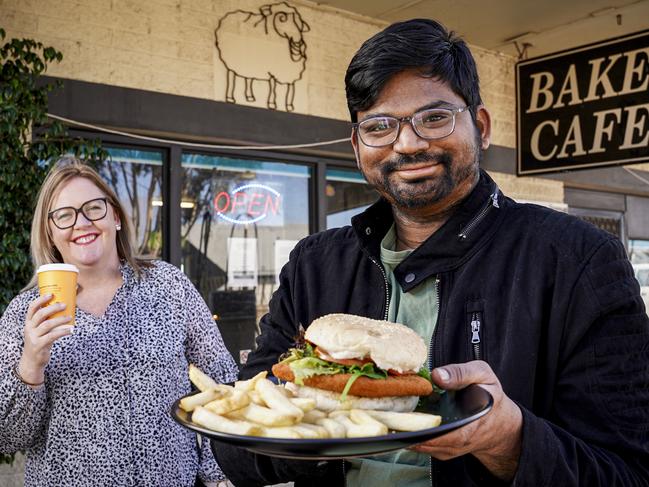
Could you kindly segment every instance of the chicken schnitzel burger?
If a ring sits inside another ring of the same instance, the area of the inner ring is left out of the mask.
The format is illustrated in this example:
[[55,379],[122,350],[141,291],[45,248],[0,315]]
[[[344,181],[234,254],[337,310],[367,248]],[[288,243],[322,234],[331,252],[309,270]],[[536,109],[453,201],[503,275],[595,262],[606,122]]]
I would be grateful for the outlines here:
[[330,314],[314,320],[304,334],[305,343],[302,347],[291,349],[280,362],[272,367],[273,374],[278,378],[287,382],[285,386],[300,397],[310,397],[316,400],[318,408],[326,411],[355,408],[394,411],[411,411],[415,409],[419,396],[430,395],[433,389],[429,372],[425,365],[427,357],[427,346],[419,335],[405,325],[346,314]]

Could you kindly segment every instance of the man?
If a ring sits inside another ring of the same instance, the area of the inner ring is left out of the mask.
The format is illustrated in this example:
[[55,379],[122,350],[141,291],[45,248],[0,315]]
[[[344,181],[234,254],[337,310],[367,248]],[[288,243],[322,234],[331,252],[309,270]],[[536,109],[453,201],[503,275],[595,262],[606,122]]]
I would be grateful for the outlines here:
[[298,243],[281,275],[281,286],[271,300],[269,314],[262,319],[258,346],[241,375],[246,378],[271,367],[292,344],[299,326],[327,313],[344,312],[401,322],[417,330],[430,343],[432,379],[444,389],[458,389],[477,382],[494,396],[493,410],[478,421],[409,450],[388,456],[345,462],[305,462],[276,459],[217,444],[212,445],[223,471],[237,485],[261,485],[293,480],[299,485],[348,485],[521,486],[649,486],[649,324],[625,250],[618,239],[571,216],[540,207],[519,204],[504,196],[489,176],[479,169],[480,154],[490,144],[490,114],[481,102],[475,63],[466,45],[432,20],[414,20],[393,25],[368,40],[353,58],[346,74],[347,99],[353,123],[352,143],[360,170],[382,199],[352,221],[352,226],[311,236]]

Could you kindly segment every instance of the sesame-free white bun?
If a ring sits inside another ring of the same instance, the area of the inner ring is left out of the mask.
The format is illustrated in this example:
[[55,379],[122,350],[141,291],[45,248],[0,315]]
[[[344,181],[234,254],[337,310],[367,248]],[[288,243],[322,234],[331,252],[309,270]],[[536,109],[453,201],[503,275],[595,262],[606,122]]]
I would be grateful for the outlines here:
[[422,338],[411,329],[401,324],[377,320],[349,314],[329,314],[314,320],[306,330],[305,335],[306,340],[320,347],[335,359],[362,359],[369,356],[381,369],[388,370],[392,369],[400,373],[410,371],[418,372],[427,360],[427,347]]
[[419,400],[419,396],[400,396],[366,397],[347,395],[345,402],[340,400],[341,394],[326,390],[304,386],[299,386],[291,382],[286,382],[284,386],[298,397],[309,398],[316,400],[316,408],[323,411],[328,412],[339,410],[359,409],[384,411],[403,412],[411,412],[415,410]]

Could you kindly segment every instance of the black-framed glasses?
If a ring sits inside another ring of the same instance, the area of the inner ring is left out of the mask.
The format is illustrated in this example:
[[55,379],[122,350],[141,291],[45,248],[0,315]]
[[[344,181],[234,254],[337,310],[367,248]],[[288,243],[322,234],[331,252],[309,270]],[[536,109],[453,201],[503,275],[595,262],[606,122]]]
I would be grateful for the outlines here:
[[417,135],[422,138],[430,140],[443,138],[452,134],[455,127],[455,117],[457,113],[461,113],[469,109],[468,105],[463,107],[425,109],[415,113],[411,116],[399,118],[390,116],[377,116],[366,119],[359,123],[353,123],[352,127],[356,128],[360,139],[368,147],[381,147],[392,145],[398,138],[402,123],[409,122]]
[[51,219],[55,226],[61,230],[71,228],[76,224],[79,213],[82,213],[87,220],[92,221],[102,220],[107,215],[107,198],[98,198],[87,201],[78,208],[70,207],[64,207],[56,209],[48,213],[48,218]]

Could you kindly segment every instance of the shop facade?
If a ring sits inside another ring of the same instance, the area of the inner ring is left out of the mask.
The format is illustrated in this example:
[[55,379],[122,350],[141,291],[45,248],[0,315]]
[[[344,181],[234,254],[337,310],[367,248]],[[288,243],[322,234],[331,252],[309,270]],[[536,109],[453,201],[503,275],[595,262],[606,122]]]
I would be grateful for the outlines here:
[[[272,3],[199,0],[26,2],[4,1],[2,20],[8,35],[33,38],[62,50],[65,61],[48,69],[48,81],[62,81],[63,87],[51,94],[49,112],[66,120],[73,135],[100,139],[112,157],[98,167],[130,212],[139,250],[145,256],[164,259],[178,266],[189,276],[208,304],[236,361],[243,364],[254,345],[258,320],[266,312],[281,269],[295,243],[308,234],[343,225],[377,198],[358,172],[350,144],[343,140],[351,134],[342,81],[348,62],[362,42],[386,24],[305,1]],[[481,162],[508,196],[579,215],[619,236],[640,262],[645,260],[644,244],[649,242],[649,188],[649,168],[642,165],[593,169],[560,175],[516,176],[516,108],[514,75],[516,59],[472,45],[479,68],[483,98],[493,117],[493,139]],[[265,29],[258,29],[245,19],[253,16]]]

